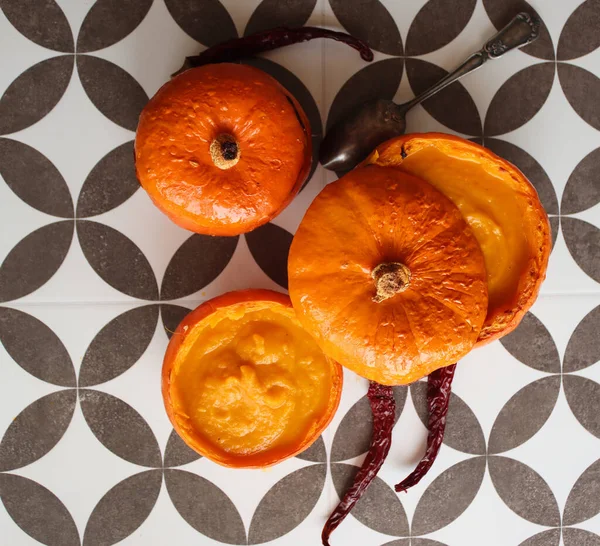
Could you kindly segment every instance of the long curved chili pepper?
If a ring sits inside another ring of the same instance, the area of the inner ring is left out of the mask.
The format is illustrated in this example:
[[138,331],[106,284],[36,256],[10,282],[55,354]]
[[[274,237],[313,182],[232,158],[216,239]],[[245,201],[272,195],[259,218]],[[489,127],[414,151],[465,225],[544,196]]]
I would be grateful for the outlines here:
[[226,41],[209,48],[197,55],[186,58],[186,67],[195,67],[211,63],[230,62],[282,47],[311,40],[317,38],[327,38],[342,42],[357,50],[360,54],[361,58],[369,62],[374,58],[373,52],[365,42],[348,34],[317,27],[305,27],[291,28],[282,26],[267,30],[261,31],[251,35]]
[[329,538],[331,534],[347,516],[377,474],[388,454],[391,444],[392,429],[394,424],[395,404],[392,387],[380,385],[372,380],[369,385],[368,395],[373,415],[373,431],[370,446],[361,468],[356,475],[352,486],[347,490],[342,499],[325,524],[322,533],[322,542],[324,546],[329,546]]
[[401,482],[394,487],[397,492],[405,491],[417,484],[427,473],[435,461],[443,441],[450,398],[452,381],[454,376],[456,364],[433,371],[428,377],[427,402],[429,412],[428,427],[429,432],[425,454],[413,472]]

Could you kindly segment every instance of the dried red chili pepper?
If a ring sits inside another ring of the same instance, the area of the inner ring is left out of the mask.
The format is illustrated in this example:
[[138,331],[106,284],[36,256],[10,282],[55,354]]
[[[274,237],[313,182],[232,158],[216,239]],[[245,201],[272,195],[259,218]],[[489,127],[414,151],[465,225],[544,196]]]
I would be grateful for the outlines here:
[[428,435],[426,451],[423,457],[413,472],[401,482],[394,487],[397,492],[405,491],[418,483],[427,473],[435,461],[443,441],[450,398],[452,381],[454,376],[456,364],[433,371],[428,377],[427,402],[429,414],[428,425],[429,434]]
[[395,413],[395,402],[392,387],[381,385],[371,380],[368,391],[368,396],[373,416],[373,431],[370,446],[361,468],[356,475],[352,486],[347,490],[342,499],[325,524],[322,533],[322,541],[324,546],[329,546],[329,538],[331,534],[349,513],[377,474],[388,454],[391,444],[391,439]]
[[311,40],[317,38],[327,38],[342,42],[357,50],[365,61],[373,61],[373,52],[364,41],[344,33],[316,27],[300,27],[296,28],[282,27],[277,27],[272,29],[261,31],[251,35],[227,41],[209,48],[198,55],[186,58],[185,68],[195,67],[211,63],[230,62],[282,47]]

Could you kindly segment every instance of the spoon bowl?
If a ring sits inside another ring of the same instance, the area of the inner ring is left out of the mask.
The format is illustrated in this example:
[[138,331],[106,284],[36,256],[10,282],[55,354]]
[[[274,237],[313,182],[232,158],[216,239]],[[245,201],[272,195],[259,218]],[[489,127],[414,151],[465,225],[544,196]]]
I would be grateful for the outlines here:
[[349,170],[368,155],[377,145],[393,137],[404,133],[406,129],[405,112],[391,100],[377,99],[365,103],[351,115],[342,119],[329,130],[320,148],[320,162],[326,168],[337,172]]

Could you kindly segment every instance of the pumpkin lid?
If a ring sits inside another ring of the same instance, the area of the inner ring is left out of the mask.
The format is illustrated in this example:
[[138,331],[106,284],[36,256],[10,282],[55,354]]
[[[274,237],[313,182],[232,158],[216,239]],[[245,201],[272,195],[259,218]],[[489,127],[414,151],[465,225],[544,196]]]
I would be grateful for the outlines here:
[[486,265],[489,297],[488,313],[477,343],[482,344],[504,336],[515,328],[535,300],[545,276],[551,247],[550,228],[547,217],[535,189],[523,174],[513,165],[480,145],[455,136],[438,133],[406,135],[392,139],[379,146],[363,163],[397,168],[402,171],[419,177],[429,182],[456,204],[473,231],[482,249]]
[[441,367],[453,364],[470,350],[476,341],[486,315],[488,305],[486,275],[483,255],[475,237],[456,206],[445,196],[425,181],[395,169],[371,165],[356,169],[325,187],[310,206],[296,233],[291,246],[288,264],[290,297],[301,323],[316,339],[327,355],[366,378],[388,385],[410,383]]
[[339,403],[342,384],[342,370],[338,364],[324,355],[312,337],[303,330],[294,313],[288,296],[268,290],[248,290],[227,293],[204,303],[185,318],[172,336],[163,364],[162,389],[166,409],[174,428],[191,448],[219,464],[235,467],[262,467],[274,464],[303,451],[315,441],[330,421]]
[[307,117],[294,97],[272,77],[257,68],[239,64],[220,63],[207,65],[185,71],[167,82],[148,103],[141,113],[135,141],[136,170],[139,181],[156,205],[176,223],[189,230],[212,235],[235,235],[249,231],[269,221],[289,203],[308,175],[312,158],[311,131]]

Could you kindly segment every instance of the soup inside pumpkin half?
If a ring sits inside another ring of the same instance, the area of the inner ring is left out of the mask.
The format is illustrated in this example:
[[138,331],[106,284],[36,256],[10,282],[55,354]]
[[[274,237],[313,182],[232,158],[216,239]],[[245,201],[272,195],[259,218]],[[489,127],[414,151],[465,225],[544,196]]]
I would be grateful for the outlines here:
[[227,294],[205,304],[189,315],[183,322],[169,348],[163,370],[165,399],[169,415],[177,431],[191,447],[203,455],[225,466],[262,467],[276,463],[308,447],[326,426],[337,407],[341,390],[341,367],[323,354],[313,339],[300,326],[287,296],[267,291],[255,291],[259,299],[251,301],[252,291],[241,291]]

